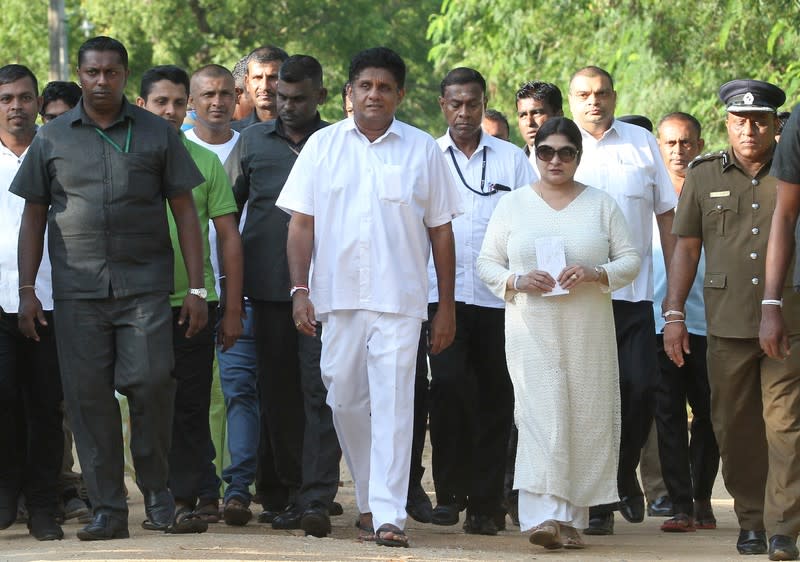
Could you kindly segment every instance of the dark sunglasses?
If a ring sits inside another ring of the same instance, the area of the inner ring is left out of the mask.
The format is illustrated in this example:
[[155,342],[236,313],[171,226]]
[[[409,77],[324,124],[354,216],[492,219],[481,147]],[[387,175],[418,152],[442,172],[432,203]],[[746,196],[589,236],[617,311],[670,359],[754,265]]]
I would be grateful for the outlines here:
[[564,147],[557,150],[547,145],[541,145],[536,148],[535,153],[537,158],[545,162],[550,162],[554,157],[557,154],[561,162],[568,163],[573,161],[579,153],[579,151],[571,147]]

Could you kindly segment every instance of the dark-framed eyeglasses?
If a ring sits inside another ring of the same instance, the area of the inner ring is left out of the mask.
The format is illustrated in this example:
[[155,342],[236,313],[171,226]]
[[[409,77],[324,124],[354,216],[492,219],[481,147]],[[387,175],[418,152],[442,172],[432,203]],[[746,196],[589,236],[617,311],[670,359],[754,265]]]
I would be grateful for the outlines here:
[[557,154],[560,161],[566,163],[572,162],[576,158],[579,153],[579,151],[571,147],[563,147],[557,150],[552,147],[545,145],[536,146],[535,153],[537,158],[545,162],[550,162]]

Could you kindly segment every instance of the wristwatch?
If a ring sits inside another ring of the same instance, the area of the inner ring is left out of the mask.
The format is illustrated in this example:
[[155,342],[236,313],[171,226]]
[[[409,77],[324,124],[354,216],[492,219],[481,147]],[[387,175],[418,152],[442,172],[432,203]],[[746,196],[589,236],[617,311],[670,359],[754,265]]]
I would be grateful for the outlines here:
[[206,289],[204,288],[189,288],[189,294],[196,296],[204,300],[206,300],[208,293]]

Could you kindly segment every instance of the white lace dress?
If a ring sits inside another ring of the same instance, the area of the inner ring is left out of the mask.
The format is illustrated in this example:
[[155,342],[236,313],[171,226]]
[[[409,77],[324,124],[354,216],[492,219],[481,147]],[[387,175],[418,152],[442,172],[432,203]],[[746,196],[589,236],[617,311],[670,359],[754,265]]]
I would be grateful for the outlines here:
[[583,283],[572,289],[568,295],[549,297],[506,290],[506,282],[513,273],[524,273],[537,268],[535,242],[539,237],[563,236],[567,264],[602,265],[607,272],[611,291],[631,283],[639,271],[640,257],[632,244],[625,219],[614,200],[604,192],[587,186],[566,208],[556,212],[531,187],[519,189],[503,197],[492,216],[477,263],[479,276],[494,293],[506,300],[506,356],[515,394],[515,419],[519,432],[514,489],[520,489],[520,515],[523,531],[550,518],[582,528],[588,523],[588,506],[619,501],[616,482],[620,435],[620,403],[615,333],[610,291],[596,283]]

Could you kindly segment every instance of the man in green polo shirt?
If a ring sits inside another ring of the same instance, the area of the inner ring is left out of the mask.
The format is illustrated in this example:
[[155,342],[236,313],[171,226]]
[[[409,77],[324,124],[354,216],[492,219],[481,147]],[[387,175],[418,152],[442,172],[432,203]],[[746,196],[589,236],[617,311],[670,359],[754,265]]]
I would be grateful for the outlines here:
[[[192,191],[199,219],[203,242],[204,283],[207,293],[209,321],[205,329],[190,338],[185,337],[186,326],[178,322],[181,304],[189,285],[178,242],[176,226],[172,214],[168,215],[175,262],[174,291],[172,295],[175,364],[173,375],[177,381],[171,450],[169,457],[169,484],[176,501],[176,515],[172,533],[205,532],[208,523],[194,513],[197,502],[218,502],[219,483],[213,462],[215,455],[208,423],[214,351],[213,329],[219,300],[223,303],[218,342],[224,350],[232,346],[241,333],[242,247],[235,217],[237,209],[227,174],[214,153],[185,138],[181,132],[182,141],[206,180]],[[177,66],[156,66],[143,74],[137,105],[166,119],[179,131],[186,113],[189,89],[189,76]],[[217,233],[222,264],[226,275],[225,293],[221,298],[216,294],[214,272],[210,261],[209,220],[213,220]]]

